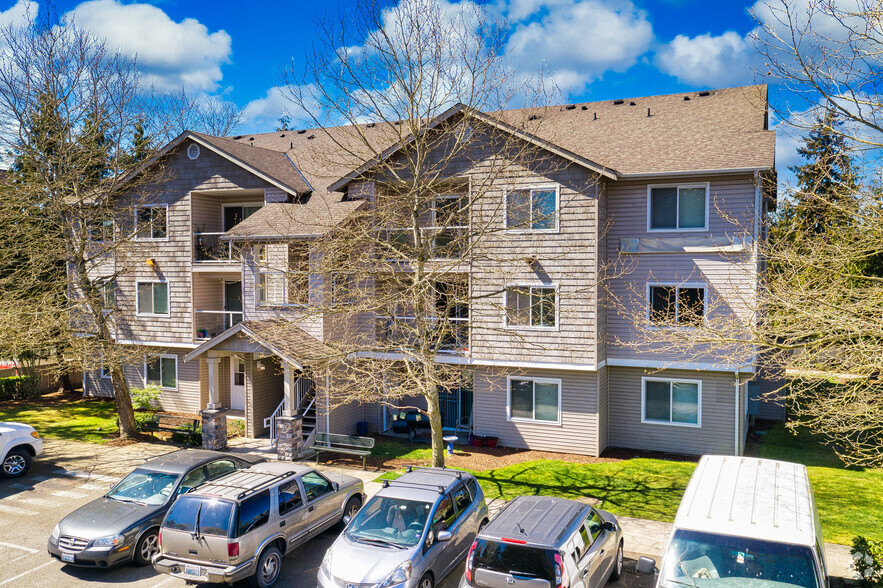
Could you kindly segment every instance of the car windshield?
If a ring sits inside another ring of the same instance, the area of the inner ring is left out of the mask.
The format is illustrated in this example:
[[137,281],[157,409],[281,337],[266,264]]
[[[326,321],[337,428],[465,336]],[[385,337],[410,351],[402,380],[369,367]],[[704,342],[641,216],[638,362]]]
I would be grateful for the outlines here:
[[234,509],[234,502],[209,497],[184,495],[177,500],[167,514],[162,526],[166,528],[205,535],[229,536]]
[[347,528],[346,534],[351,540],[364,543],[395,547],[410,547],[419,543],[433,504],[426,502],[387,497],[374,496],[356,515]]
[[136,469],[115,486],[105,497],[122,502],[129,502],[152,506],[164,504],[170,496],[180,478],[179,475],[140,469]]
[[515,575],[540,580],[545,580],[551,583],[555,580],[555,550],[538,548],[507,542],[476,539],[472,563],[474,569],[482,569],[507,575]]
[[678,530],[674,535],[664,559],[659,586],[670,588],[718,586],[725,585],[754,587],[759,588],[786,587],[818,588],[820,584],[812,551],[809,547],[722,535],[683,530]]

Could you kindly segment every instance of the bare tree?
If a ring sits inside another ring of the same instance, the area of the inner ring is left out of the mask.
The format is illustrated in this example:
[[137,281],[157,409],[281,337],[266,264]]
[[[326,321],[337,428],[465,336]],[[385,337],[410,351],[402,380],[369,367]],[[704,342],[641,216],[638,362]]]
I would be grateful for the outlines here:
[[132,269],[137,249],[131,209],[116,206],[123,196],[128,204],[150,203],[165,174],[160,161],[148,168],[141,167],[155,154],[152,145],[172,128],[175,119],[166,108],[167,102],[141,87],[136,62],[109,50],[100,38],[49,11],[26,26],[0,29],[0,120],[3,126],[0,136],[13,162],[3,189],[0,264],[5,270],[0,278],[0,328],[5,352],[17,357],[58,352],[62,365],[88,371],[105,370],[112,379],[121,437],[136,436],[131,398],[122,367],[142,359],[142,347],[117,345],[118,308],[116,279]]
[[[294,152],[295,164],[317,182],[345,192],[351,207],[344,223],[331,223],[323,240],[290,244],[285,276],[293,282],[287,291],[304,293],[311,276],[325,276],[321,296],[299,301],[324,316],[327,345],[333,350],[323,362],[330,375],[326,392],[333,407],[353,402],[379,402],[387,406],[416,408],[429,417],[434,465],[444,464],[439,391],[460,386],[470,375],[461,362],[470,344],[499,326],[500,322],[471,320],[476,308],[518,324],[555,320],[555,290],[511,288],[510,309],[497,303],[507,286],[507,277],[530,271],[529,253],[498,245],[493,235],[519,227],[558,226],[556,204],[543,208],[544,196],[523,191],[505,196],[508,190],[529,174],[552,173],[564,166],[535,140],[543,108],[504,112],[503,108],[545,103],[540,81],[516,77],[502,62],[506,24],[491,17],[487,10],[468,3],[451,7],[432,0],[409,0],[390,10],[377,1],[360,2],[353,12],[316,23],[322,46],[308,56],[306,77],[292,68],[285,71],[285,86],[296,110],[307,114],[316,129],[308,152]],[[283,288],[265,281],[258,296],[280,296]],[[543,346],[521,338],[518,343],[542,353]],[[271,258],[259,262],[271,268]]]

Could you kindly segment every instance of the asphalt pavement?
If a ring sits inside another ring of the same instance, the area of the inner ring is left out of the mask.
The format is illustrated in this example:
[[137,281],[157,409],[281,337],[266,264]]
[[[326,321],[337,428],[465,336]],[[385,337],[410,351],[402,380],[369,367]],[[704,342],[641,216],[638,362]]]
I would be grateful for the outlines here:
[[[14,480],[0,480],[0,588],[40,587],[59,588],[104,585],[140,587],[170,587],[185,586],[184,582],[155,572],[152,567],[125,565],[107,570],[68,566],[50,557],[46,550],[46,541],[54,525],[69,512],[107,492],[110,486],[139,463],[114,464],[115,468],[70,469],[83,462],[63,460],[58,453],[50,452],[36,460],[28,476]],[[325,552],[337,536],[337,530],[330,530],[284,558],[282,574],[277,586],[314,588],[317,571]],[[626,573],[620,582],[609,585],[633,588],[650,588],[649,577]],[[463,571],[462,565],[439,584],[438,588],[456,588]],[[248,585],[244,581],[236,587]]]

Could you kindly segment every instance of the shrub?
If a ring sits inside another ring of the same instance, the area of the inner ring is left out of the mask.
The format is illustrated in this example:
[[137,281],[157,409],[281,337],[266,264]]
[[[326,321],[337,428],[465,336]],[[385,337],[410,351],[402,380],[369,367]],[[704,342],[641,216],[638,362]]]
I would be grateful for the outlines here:
[[133,407],[137,410],[142,410],[153,411],[157,409],[153,405],[158,399],[161,393],[160,387],[154,386],[149,386],[144,388],[136,388],[130,389],[130,393],[132,400]]
[[851,551],[853,558],[852,566],[860,578],[860,585],[869,588],[883,588],[883,540],[866,539],[860,536],[854,539]]
[[[187,444],[193,446],[202,446],[202,426],[198,425],[194,427],[189,425],[181,428],[180,432],[177,431],[172,433],[171,437],[171,441],[176,443]],[[193,435],[189,435],[187,431],[192,431]]]
[[228,438],[244,436],[245,432],[245,423],[243,419],[228,419],[227,426],[228,426],[227,433]]
[[0,401],[9,400],[19,400],[35,398],[39,396],[39,389],[38,380],[35,376],[23,375],[0,378]]
[[135,412],[134,417],[136,429],[143,432],[144,430],[144,425],[148,422],[152,420],[154,414],[147,412]]

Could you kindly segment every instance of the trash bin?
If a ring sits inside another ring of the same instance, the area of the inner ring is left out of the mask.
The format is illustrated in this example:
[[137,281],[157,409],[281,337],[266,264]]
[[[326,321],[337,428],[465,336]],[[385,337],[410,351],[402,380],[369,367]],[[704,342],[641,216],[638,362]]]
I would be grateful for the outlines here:
[[357,435],[367,435],[368,431],[368,422],[364,421],[360,421],[356,423],[356,431]]

